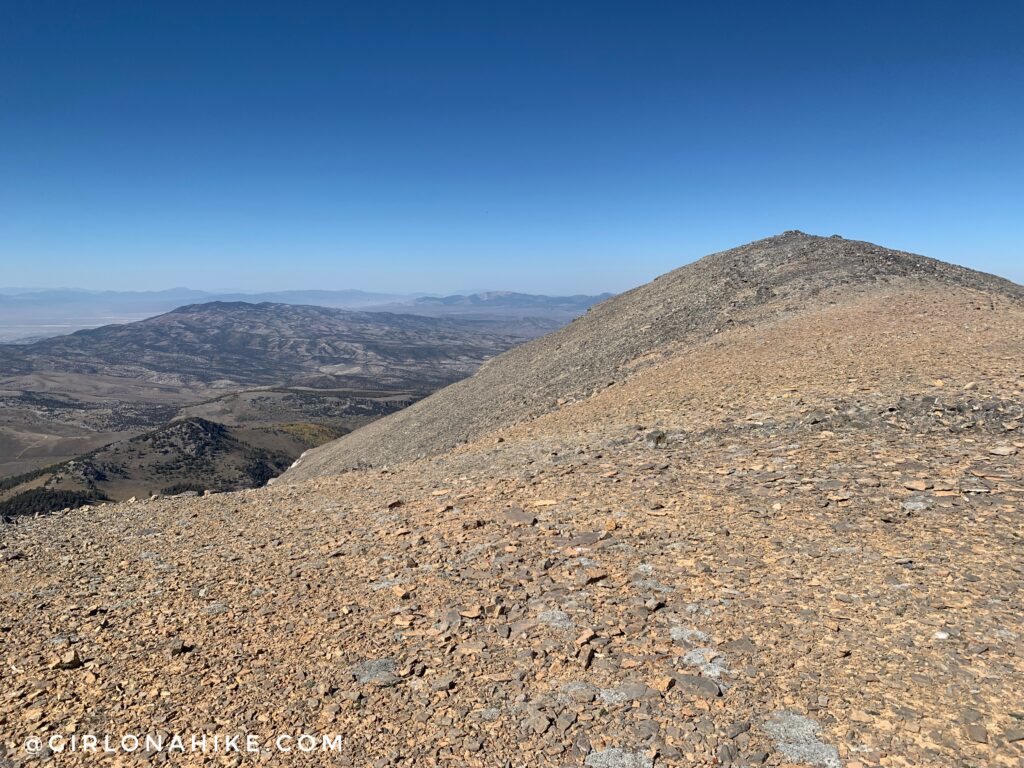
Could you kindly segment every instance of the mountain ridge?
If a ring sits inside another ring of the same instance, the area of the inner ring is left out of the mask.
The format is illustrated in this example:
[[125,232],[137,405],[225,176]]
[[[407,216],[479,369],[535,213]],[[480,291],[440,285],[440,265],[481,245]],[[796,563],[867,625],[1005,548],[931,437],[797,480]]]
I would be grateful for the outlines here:
[[432,318],[409,314],[371,313],[313,306],[221,302],[188,305],[135,323],[110,325],[23,345],[0,345],[0,474],[14,475],[94,450],[124,435],[159,426],[183,408],[191,415],[209,416],[238,424],[293,422],[327,423],[349,429],[473,372],[485,359],[522,340],[499,324],[472,318]]
[[[322,366],[403,364],[415,360],[429,362],[424,356],[426,342],[440,349],[460,338],[465,340],[434,361],[436,370],[423,370],[424,375],[437,375],[445,364],[462,371],[459,357],[479,358],[511,344],[514,340],[481,328],[469,320],[424,317],[391,313],[373,313],[307,305],[237,302],[207,302],[187,305],[135,323],[109,325],[21,345],[0,345],[0,361],[9,373],[28,373],[41,368],[93,373],[146,368],[157,373],[179,376],[186,375],[208,382],[245,373],[247,383],[287,384],[280,377],[322,373]],[[265,356],[260,360],[249,359],[257,352]]]
[[704,257],[597,305],[564,328],[490,360],[475,376],[457,383],[400,412],[308,453],[285,477],[298,480],[363,465],[385,465],[442,452],[496,428],[547,412],[564,400],[588,396],[628,374],[648,356],[663,354],[673,346],[700,342],[729,327],[764,322],[767,318],[796,311],[824,298],[846,302],[858,294],[924,283],[993,292],[1019,300],[1024,296],[1024,288],[1006,280],[919,255],[896,251],[867,242],[809,235],[795,230]]

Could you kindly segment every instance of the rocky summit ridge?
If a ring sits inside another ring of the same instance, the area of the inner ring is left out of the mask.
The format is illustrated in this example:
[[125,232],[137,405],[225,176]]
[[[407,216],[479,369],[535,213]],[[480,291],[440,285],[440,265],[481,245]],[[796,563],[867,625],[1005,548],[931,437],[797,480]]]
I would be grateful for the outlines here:
[[595,306],[564,329],[519,346],[488,362],[478,374],[447,388],[413,406],[308,454],[289,476],[294,479],[333,474],[352,466],[383,465],[437,454],[497,428],[549,412],[565,402],[584,398],[687,345],[700,343],[724,330],[761,323],[794,312],[812,310],[821,304],[851,302],[864,295],[929,285],[937,288],[981,290],[1018,298],[1024,296],[1024,289],[1008,281],[940,261],[863,242],[791,231],[706,257]]
[[[995,766],[1019,768],[1024,760],[1024,633],[1020,621],[1024,424],[1024,303],[1019,286],[957,267],[856,242],[790,233],[704,259],[596,308],[569,329],[495,359],[473,378],[311,455],[268,489],[97,506],[8,524],[0,537],[0,713],[5,762],[95,765],[91,754],[27,755],[22,746],[32,736],[124,733],[253,735],[258,751],[243,755],[113,755],[109,764],[284,765],[650,768],[665,766]],[[340,736],[335,752],[281,752],[277,737]]]

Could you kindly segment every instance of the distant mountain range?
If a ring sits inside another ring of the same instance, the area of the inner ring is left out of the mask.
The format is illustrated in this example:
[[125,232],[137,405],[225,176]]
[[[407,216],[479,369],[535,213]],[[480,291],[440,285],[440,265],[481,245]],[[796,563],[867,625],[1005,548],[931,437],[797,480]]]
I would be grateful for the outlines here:
[[523,336],[495,331],[495,322],[466,317],[449,318],[274,303],[212,302],[187,305],[142,321],[104,326],[24,344],[0,344],[0,477],[85,453],[114,440],[157,427],[180,414],[214,419],[231,424],[323,423],[346,430],[408,403],[475,371],[484,361],[523,340]]
[[609,298],[612,294],[607,293],[596,296],[583,295],[557,296],[538,295],[504,291],[491,291],[468,295],[452,295],[441,297],[425,296],[417,299],[412,303],[416,306],[475,306],[527,308],[531,307],[584,309],[599,301]]
[[434,388],[469,374],[485,359],[515,344],[515,336],[496,334],[465,318],[437,318],[406,314],[360,312],[333,308],[263,302],[258,304],[220,301],[182,306],[167,313],[133,323],[105,326],[25,344],[0,345],[0,369],[8,376],[47,373],[114,376],[172,385],[335,385],[337,379],[373,388],[395,385],[401,387]]
[[[166,443],[160,430],[177,419],[199,419],[188,444],[208,438],[217,443],[216,460],[195,469],[194,483],[205,488],[241,487],[268,473],[276,474],[304,449],[404,407],[435,390],[472,373],[488,359],[518,343],[554,330],[585,312],[597,297],[551,297],[502,292],[446,297],[398,297],[354,291],[290,291],[261,295],[278,301],[205,300],[211,295],[186,288],[157,292],[119,292],[46,291],[0,296],[0,316],[14,317],[24,324],[33,311],[49,319],[43,338],[0,345],[0,476],[27,474],[0,497],[32,492],[21,511],[97,498],[122,498],[185,483],[172,469],[182,461],[155,459],[147,454]],[[126,324],[112,322],[118,312],[149,313],[160,304],[175,304],[171,310]],[[56,336],[55,314],[72,325],[90,318],[103,324]],[[323,306],[332,303],[363,304],[372,311]],[[82,466],[95,469],[95,477],[80,478]],[[72,471],[61,468],[73,458]]]
[[183,305],[214,302],[271,303],[382,311],[433,316],[452,314],[490,316],[494,319],[529,318],[534,324],[521,326],[519,335],[534,336],[550,331],[609,295],[556,297],[507,292],[488,292],[479,294],[438,297],[416,294],[405,295],[348,290],[295,290],[257,293],[211,292],[186,288],[175,288],[158,291],[89,291],[69,289],[39,290],[0,288],[0,342],[24,343],[108,324],[133,322],[170,311]]
[[609,292],[595,296],[587,295],[551,296],[499,291],[464,295],[460,294],[441,297],[426,296],[415,299],[408,305],[416,312],[431,311],[440,308],[451,312],[488,310],[503,312],[527,312],[536,310],[546,313],[562,311],[579,315],[595,304],[613,296]]

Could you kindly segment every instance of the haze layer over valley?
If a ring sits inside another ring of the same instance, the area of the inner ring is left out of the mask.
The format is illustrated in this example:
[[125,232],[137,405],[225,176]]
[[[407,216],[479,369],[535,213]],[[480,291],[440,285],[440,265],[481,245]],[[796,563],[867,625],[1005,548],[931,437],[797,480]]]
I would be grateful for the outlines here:
[[157,291],[93,291],[58,289],[26,289],[0,288],[0,343],[24,343],[106,325],[136,322],[186,305],[219,302],[272,303],[432,316],[468,315],[508,327],[523,322],[521,329],[534,329],[521,335],[538,335],[554,329],[607,296],[543,296],[505,291],[493,291],[481,294],[438,296],[407,295],[350,290],[298,290],[255,293],[217,292],[180,288]]

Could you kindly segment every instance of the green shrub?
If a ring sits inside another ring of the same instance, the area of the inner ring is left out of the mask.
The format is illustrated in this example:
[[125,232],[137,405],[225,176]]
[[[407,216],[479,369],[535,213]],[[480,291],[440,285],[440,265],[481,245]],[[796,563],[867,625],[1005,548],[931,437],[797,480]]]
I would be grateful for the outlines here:
[[19,494],[7,500],[0,503],[0,517],[13,517],[23,515],[32,515],[57,511],[67,508],[75,508],[107,499],[103,494],[89,493],[78,491],[56,490],[41,488],[36,488]]

